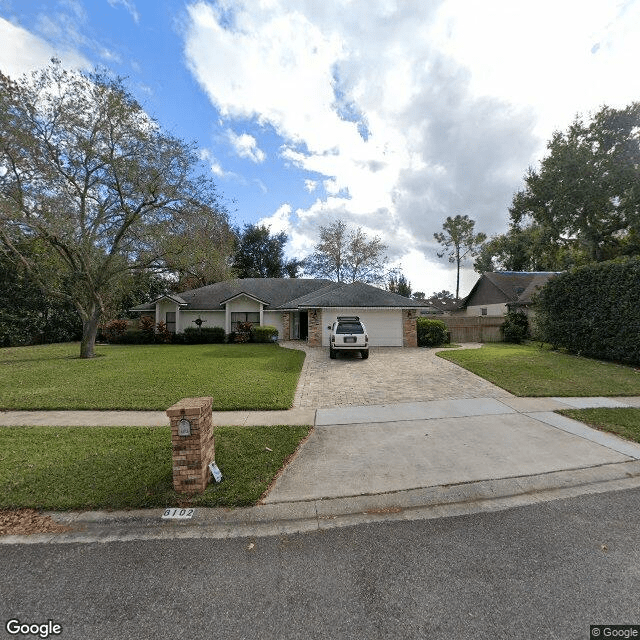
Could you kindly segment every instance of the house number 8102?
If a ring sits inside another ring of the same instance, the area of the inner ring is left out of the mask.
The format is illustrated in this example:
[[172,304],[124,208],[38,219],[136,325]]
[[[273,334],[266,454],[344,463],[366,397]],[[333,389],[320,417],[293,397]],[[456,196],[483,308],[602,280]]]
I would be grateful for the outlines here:
[[162,519],[188,519],[192,518],[196,510],[192,508],[166,508],[162,516]]

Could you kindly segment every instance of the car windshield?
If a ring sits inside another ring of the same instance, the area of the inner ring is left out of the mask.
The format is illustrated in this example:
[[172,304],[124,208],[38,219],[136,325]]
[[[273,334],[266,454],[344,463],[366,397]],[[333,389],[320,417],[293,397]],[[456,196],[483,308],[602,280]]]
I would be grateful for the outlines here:
[[351,323],[339,323],[336,330],[336,334],[363,334],[364,332],[363,328],[361,324],[357,322]]

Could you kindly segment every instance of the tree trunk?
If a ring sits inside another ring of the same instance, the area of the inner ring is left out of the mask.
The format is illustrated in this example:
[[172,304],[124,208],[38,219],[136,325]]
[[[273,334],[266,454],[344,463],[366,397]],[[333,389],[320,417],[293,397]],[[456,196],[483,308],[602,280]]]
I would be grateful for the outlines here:
[[87,318],[83,319],[83,333],[80,352],[80,358],[86,359],[95,357],[95,345],[101,312],[99,308],[96,308],[89,314]]

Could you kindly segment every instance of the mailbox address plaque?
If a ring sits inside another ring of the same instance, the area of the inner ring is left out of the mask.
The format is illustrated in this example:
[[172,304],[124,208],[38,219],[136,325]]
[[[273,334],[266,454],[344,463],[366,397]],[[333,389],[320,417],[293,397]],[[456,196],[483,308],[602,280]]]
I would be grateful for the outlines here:
[[186,418],[182,418],[178,424],[178,436],[191,436],[191,423]]

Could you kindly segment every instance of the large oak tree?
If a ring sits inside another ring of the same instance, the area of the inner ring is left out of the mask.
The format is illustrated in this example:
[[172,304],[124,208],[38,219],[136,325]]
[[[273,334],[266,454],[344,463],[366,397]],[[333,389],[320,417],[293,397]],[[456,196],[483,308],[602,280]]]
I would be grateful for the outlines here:
[[536,169],[530,168],[525,177],[523,188],[515,194],[510,210],[510,228],[507,234],[494,237],[484,247],[475,269],[482,271],[497,268],[520,270],[563,270],[571,267],[640,253],[640,103],[634,103],[623,109],[604,107],[588,120],[578,116],[565,132],[556,131],[547,146],[547,154]]
[[[197,215],[207,216],[220,208],[213,182],[195,172],[199,160],[194,146],[163,131],[157,122],[146,113],[120,81],[98,72],[84,73],[64,70],[55,59],[50,66],[16,81],[0,73],[0,242],[42,289],[72,303],[82,318],[83,332],[80,353],[82,358],[92,358],[98,326],[111,294],[130,273],[146,269],[165,269],[171,254],[189,252],[188,242],[169,249],[163,241],[168,235],[184,232],[184,220]],[[37,260],[20,250],[22,240],[37,240],[48,252],[47,259]],[[62,273],[62,277],[50,278],[52,264]]]

